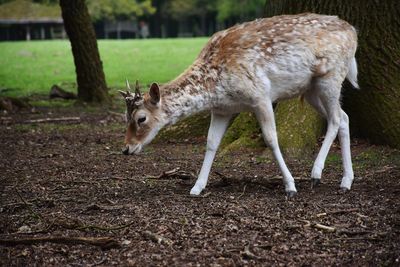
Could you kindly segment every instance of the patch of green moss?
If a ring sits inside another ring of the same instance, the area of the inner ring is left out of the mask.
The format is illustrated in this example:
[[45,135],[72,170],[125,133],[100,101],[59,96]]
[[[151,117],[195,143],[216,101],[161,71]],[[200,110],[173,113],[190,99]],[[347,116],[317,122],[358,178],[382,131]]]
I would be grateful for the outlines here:
[[241,147],[252,148],[263,146],[261,131],[260,127],[253,113],[245,112],[238,115],[233,121],[231,125],[228,129],[221,143],[221,147],[225,150],[229,150],[239,148]]
[[325,123],[321,117],[308,103],[302,102],[296,99],[284,101],[279,103],[275,111],[278,138],[281,149],[284,154],[294,157],[310,156],[317,146],[317,141],[323,132]]
[[208,131],[210,120],[210,115],[207,111],[184,119],[175,124],[165,128],[161,130],[157,137],[155,141],[168,140],[177,140],[189,138],[206,137]]
[[380,146],[371,146],[353,158],[353,164],[355,169],[368,168],[381,168],[385,166],[400,166],[400,151],[395,149],[391,149],[386,147]]
[[223,147],[222,153],[224,154],[233,151],[238,150],[244,148],[249,148],[253,149],[266,147],[261,137],[255,138],[248,136],[244,135],[242,136],[231,143]]
[[326,164],[333,165],[340,165],[342,163],[342,159],[340,154],[336,153],[332,153],[328,154],[328,155],[326,159]]

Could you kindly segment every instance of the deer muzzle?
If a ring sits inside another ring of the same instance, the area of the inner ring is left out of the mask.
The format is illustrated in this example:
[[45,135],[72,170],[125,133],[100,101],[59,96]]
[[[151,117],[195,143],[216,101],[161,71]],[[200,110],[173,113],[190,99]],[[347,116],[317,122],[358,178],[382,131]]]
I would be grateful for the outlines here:
[[127,155],[131,155],[136,154],[136,155],[140,153],[142,149],[142,145],[140,144],[128,144],[128,146],[127,144],[123,150],[122,148],[122,154]]

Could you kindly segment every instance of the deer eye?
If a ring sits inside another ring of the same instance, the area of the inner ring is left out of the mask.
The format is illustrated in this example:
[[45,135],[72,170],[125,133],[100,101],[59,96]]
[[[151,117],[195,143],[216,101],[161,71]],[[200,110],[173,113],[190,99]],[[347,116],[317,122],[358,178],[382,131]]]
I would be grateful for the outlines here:
[[138,122],[139,125],[144,122],[146,121],[146,117],[140,117],[137,122]]

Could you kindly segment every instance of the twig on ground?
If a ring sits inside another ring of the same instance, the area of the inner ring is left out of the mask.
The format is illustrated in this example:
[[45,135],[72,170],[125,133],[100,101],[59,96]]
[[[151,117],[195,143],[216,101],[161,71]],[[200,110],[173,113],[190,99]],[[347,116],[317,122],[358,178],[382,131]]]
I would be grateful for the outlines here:
[[180,168],[180,166],[169,171],[166,171],[157,176],[147,176],[147,179],[164,179],[173,177],[182,179],[183,180],[187,180],[191,178],[195,178],[194,174],[193,174],[189,172],[181,171]]
[[255,255],[255,254],[250,251],[250,244],[249,244],[245,246],[244,250],[239,253],[243,256],[242,257],[249,259],[259,259],[261,258]]
[[329,232],[336,232],[337,234],[341,234],[349,236],[363,235],[368,234],[376,234],[375,232],[363,230],[354,230],[342,229],[338,229],[335,227],[324,225],[319,223],[311,222],[308,220],[299,220],[307,224],[303,225],[303,227],[311,227]]
[[340,230],[338,230],[339,235],[340,234],[344,234],[348,236],[364,235],[367,234],[372,234],[375,232],[362,230],[358,231],[354,231],[343,229]]
[[159,244],[172,245],[173,243],[173,241],[158,234],[150,232],[150,231],[147,230],[143,232],[144,237],[150,240]]
[[104,177],[96,179],[97,180],[116,180],[120,181],[127,180],[136,180],[132,178],[126,178],[118,176],[112,176],[110,177]]
[[84,225],[80,227],[74,228],[76,230],[85,230],[89,229],[93,230],[108,231],[114,231],[123,229],[128,227],[134,224],[136,222],[132,222],[121,226],[111,227],[106,227],[95,225]]
[[24,123],[28,124],[33,123],[44,123],[61,122],[80,122],[81,118],[79,117],[62,117],[60,118],[51,118],[35,119],[27,120],[22,123]]
[[334,227],[328,226],[318,223],[311,222],[308,220],[299,220],[301,221],[305,223],[307,223],[302,227],[311,227],[322,230],[329,232],[335,232],[337,229]]
[[60,217],[55,219],[52,223],[53,225],[65,228],[65,229],[78,230],[91,230],[110,231],[114,231],[123,229],[128,227],[134,224],[135,222],[136,221],[130,222],[130,223],[118,226],[105,227],[103,226],[86,224],[80,220],[79,219],[71,218],[65,217],[67,218],[60,218]]
[[104,210],[106,211],[119,210],[130,206],[126,205],[116,205],[112,206],[100,205],[93,203],[95,204],[91,204],[85,208],[87,209],[85,210]]
[[238,199],[242,197],[244,195],[246,188],[247,184],[245,184],[243,188],[243,189],[242,193],[238,196]]
[[321,217],[329,215],[332,215],[341,214],[355,212],[359,211],[359,209],[357,208],[351,208],[353,209],[340,210],[330,211],[317,214],[316,213],[316,217]]
[[381,241],[385,240],[381,238],[369,237],[341,237],[336,239],[337,240],[355,240],[372,241]]
[[[279,175],[277,176],[275,176],[267,178],[266,179],[270,181],[273,180],[271,181],[276,180],[281,181],[283,180],[283,176]],[[295,181],[310,181],[310,179],[309,178],[301,177],[293,177]]]
[[28,203],[22,196],[17,188],[15,188],[15,190],[18,196],[21,200],[24,203],[31,213],[33,215],[38,218],[43,219],[43,216],[39,214],[32,209],[33,204],[32,203]]
[[51,236],[47,237],[35,237],[31,238],[9,239],[0,239],[0,245],[9,246],[14,246],[23,244],[24,245],[32,245],[45,242],[76,245],[77,244],[84,244],[89,245],[98,246],[104,249],[120,247],[120,245],[118,241],[112,238],[108,237],[66,237]]

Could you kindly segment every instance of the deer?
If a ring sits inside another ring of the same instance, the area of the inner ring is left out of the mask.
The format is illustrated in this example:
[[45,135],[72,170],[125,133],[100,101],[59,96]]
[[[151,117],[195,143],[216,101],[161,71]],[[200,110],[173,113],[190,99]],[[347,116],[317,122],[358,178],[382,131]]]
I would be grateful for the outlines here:
[[342,84],[346,78],[354,88],[359,88],[357,81],[357,66],[355,55],[357,44],[357,34],[355,28],[347,22],[337,17],[310,13],[293,15],[283,15],[246,22],[216,33],[208,41],[192,65],[175,79],[160,86],[156,83],[152,83],[147,93],[142,94],[137,81],[134,94],[126,80],[127,91],[120,91],[126,103],[126,116],[127,126],[125,138],[125,147],[122,152],[127,155],[138,154],[144,146],[151,142],[163,127],[174,124],[181,119],[202,111],[211,111],[211,117],[204,160],[198,178],[190,191],[190,195],[198,195],[205,189],[216,152],[233,116],[244,111],[253,112],[261,128],[263,138],[266,144],[270,148],[282,174],[285,191],[288,198],[294,197],[297,192],[294,179],[283,158],[278,142],[273,108],[273,104],[288,99],[300,97],[306,100],[327,122],[326,134],[311,171],[311,187],[319,185],[326,158],[332,144],[337,136],[340,142],[343,170],[343,175],[340,185],[340,191],[350,191],[354,177],[352,165],[350,145],[349,118],[341,107],[340,99]]

